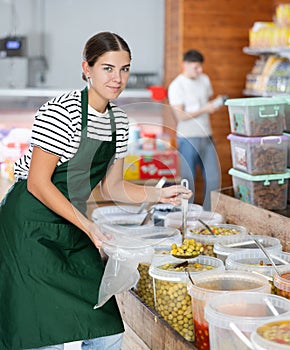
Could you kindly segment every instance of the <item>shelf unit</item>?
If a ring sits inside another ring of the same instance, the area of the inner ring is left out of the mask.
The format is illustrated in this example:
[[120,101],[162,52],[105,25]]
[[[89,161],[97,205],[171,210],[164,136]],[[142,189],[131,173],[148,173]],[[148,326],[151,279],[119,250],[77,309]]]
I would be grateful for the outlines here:
[[244,47],[243,50],[244,53],[250,55],[258,56],[259,55],[263,56],[266,55],[274,55],[290,59],[290,47],[279,47],[265,48],[267,47],[260,48]]
[[[261,74],[257,74],[253,71],[248,74],[250,77],[251,73],[253,76],[257,75],[257,81],[254,82],[253,85],[257,84],[259,88],[255,90],[247,86],[252,84],[247,82],[246,87],[243,92],[244,95],[249,96],[256,97],[261,96],[266,97],[286,95],[290,94],[290,47],[264,47],[258,48],[248,47],[244,47],[243,52],[248,55],[259,56],[261,60],[265,59],[263,70],[266,66],[267,69],[273,69],[265,72],[262,71]],[[276,62],[272,61],[273,67],[269,66],[269,60],[271,63],[271,56],[272,56],[277,58]],[[259,84],[265,85],[265,89],[264,90],[260,88],[262,86]],[[266,89],[267,85],[269,89]]]

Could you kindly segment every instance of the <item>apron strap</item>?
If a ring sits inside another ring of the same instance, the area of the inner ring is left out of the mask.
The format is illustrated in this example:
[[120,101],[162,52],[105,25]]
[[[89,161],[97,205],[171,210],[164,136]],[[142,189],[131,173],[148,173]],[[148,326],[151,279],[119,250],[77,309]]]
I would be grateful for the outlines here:
[[82,119],[82,132],[84,131],[87,126],[87,122],[88,108],[88,88],[86,87],[82,90],[81,91],[81,101]]
[[112,142],[116,142],[116,126],[114,114],[112,110],[112,108],[109,102],[108,105],[108,111],[110,116],[110,120],[112,135]]
[[[81,91],[81,99],[82,119],[82,132],[86,129],[87,125],[88,107],[88,88],[86,87],[82,90]],[[107,106],[110,117],[110,121],[112,134],[112,141],[115,142],[116,142],[116,129],[115,118],[110,103],[108,103],[108,106]]]

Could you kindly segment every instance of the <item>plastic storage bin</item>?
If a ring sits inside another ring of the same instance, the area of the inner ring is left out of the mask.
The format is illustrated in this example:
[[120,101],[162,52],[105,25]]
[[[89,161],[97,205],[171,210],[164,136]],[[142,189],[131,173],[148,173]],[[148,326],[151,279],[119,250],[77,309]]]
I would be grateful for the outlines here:
[[275,320],[265,322],[259,325],[256,330],[252,332],[251,336],[251,340],[256,350],[290,350],[290,336],[289,338],[290,331],[290,316],[286,317],[276,317]]
[[270,294],[245,292],[236,292],[227,294],[226,299],[223,295],[219,295],[211,299],[205,307],[205,317],[209,324],[210,344],[210,348],[216,350],[230,350],[234,349],[243,350],[249,350],[248,346],[238,337],[231,327],[232,323],[249,339],[252,333],[256,328],[258,324],[267,321],[273,321],[276,319],[269,305],[273,306],[282,316],[290,316],[290,301],[278,296]]
[[203,227],[201,223],[198,222],[194,227],[191,227],[187,230],[186,235],[187,238],[193,239],[197,242],[202,243],[204,249],[203,254],[205,255],[212,256],[216,257],[216,256],[213,250],[216,243],[222,241],[228,237],[232,236],[241,235],[246,235],[247,232],[245,227],[237,225],[227,224],[209,224],[210,228],[214,231],[215,235],[210,234],[207,229]]
[[[288,137],[287,148],[287,168],[290,168],[290,133],[283,133],[283,135]],[[289,117],[290,119],[290,116]]]
[[289,132],[290,134],[290,96],[283,96],[283,97],[285,101],[285,107],[284,105],[285,113],[285,124],[284,131]]
[[[217,257],[223,261],[225,261],[230,254],[235,253],[242,251],[253,251],[260,252],[260,250],[252,239],[251,235],[247,235],[242,237],[240,236],[232,236],[226,237],[221,241],[215,242],[213,250]],[[279,254],[282,250],[282,246],[279,239],[273,237],[262,235],[254,235],[254,239],[255,238],[261,243],[270,254]]]
[[287,169],[287,157],[289,137],[285,135],[276,136],[254,137],[244,137],[231,134],[227,136],[231,143],[231,151],[233,167],[238,170],[246,172],[252,175],[285,173]]
[[[227,258],[225,263],[226,269],[231,270],[254,272],[265,275],[265,276],[269,277],[269,282],[271,286],[271,294],[277,294],[276,288],[273,283],[273,279],[275,271],[270,262],[267,258],[262,251],[253,250],[249,251],[245,250],[243,251],[239,251],[235,253],[230,254]],[[278,269],[279,269],[286,264],[281,265],[281,261],[286,262],[290,270],[290,254],[280,252],[274,254],[270,253],[272,258],[276,265]]]
[[283,133],[284,125],[284,112],[285,100],[281,98],[265,97],[255,97],[251,98],[228,99],[225,103],[228,107],[230,121],[231,133],[249,136],[261,136],[280,135]]
[[232,175],[232,180],[235,197],[243,201],[268,210],[281,210],[286,208],[288,195],[288,178],[290,178],[290,173],[287,168],[287,172],[279,174],[263,175],[251,175],[232,168],[229,170],[229,174]]
[[[209,350],[209,334],[208,323],[205,317],[204,310],[206,304],[214,297],[221,294],[223,300],[229,300],[225,293],[234,292],[232,291],[238,292],[242,290],[245,291],[269,293],[270,287],[266,278],[247,272],[238,272],[224,271],[214,274],[199,276],[194,278],[195,286],[190,281],[188,284],[188,291],[192,300],[192,310],[196,341],[196,345],[199,350]],[[221,350],[229,350],[235,349],[234,347],[230,348],[225,347]],[[216,349],[214,346],[212,349]]]
[[[185,267],[189,270],[192,277],[197,276],[213,274],[224,270],[224,265],[222,261],[213,257],[199,256],[193,259],[185,260],[190,264],[182,268],[182,265],[186,262],[181,259],[165,256],[162,260],[153,260],[149,270],[149,275],[153,278],[154,286],[155,309],[170,325],[186,339],[190,341],[194,341],[194,333],[192,316],[191,299],[188,293],[187,288],[188,277],[185,272]],[[191,267],[195,264],[196,268]],[[173,266],[176,266],[175,270]]]

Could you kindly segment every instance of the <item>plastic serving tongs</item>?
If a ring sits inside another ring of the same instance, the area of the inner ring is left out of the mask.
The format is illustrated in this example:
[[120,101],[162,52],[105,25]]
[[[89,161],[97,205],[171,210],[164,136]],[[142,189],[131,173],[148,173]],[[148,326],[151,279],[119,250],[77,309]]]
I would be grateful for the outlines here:
[[[187,226],[188,207],[188,200],[185,195],[182,195],[181,200],[182,218],[182,224],[181,228],[182,240],[183,241],[185,237]],[[187,179],[182,179],[181,181],[181,185],[188,189],[189,187],[189,183]]]

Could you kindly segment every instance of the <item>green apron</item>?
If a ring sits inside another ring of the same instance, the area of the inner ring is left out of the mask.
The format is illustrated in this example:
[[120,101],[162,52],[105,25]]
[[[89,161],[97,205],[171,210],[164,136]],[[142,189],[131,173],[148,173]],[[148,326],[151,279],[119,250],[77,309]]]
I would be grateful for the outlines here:
[[[27,181],[23,180],[14,184],[2,202],[0,208],[0,293],[1,297],[0,310],[0,350],[17,350],[57,344],[76,340],[89,339],[123,332],[124,328],[115,298],[111,298],[103,307],[93,310],[98,298],[98,292],[104,269],[99,252],[85,233],[49,209],[27,191]],[[52,180],[59,190],[85,215],[86,202],[92,190],[104,176],[114,157],[116,146],[116,133],[113,112],[108,104],[112,133],[112,142],[103,142],[87,137],[87,122],[88,92],[86,88],[82,92],[82,131],[79,149],[72,159],[56,168]]]

